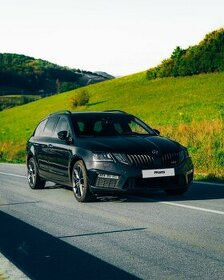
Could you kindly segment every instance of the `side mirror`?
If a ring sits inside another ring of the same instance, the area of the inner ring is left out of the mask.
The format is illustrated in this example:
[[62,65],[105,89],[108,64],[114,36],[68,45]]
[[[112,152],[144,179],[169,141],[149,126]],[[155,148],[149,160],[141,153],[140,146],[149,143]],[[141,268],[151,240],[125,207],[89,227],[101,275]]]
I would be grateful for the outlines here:
[[152,129],[156,132],[156,134],[160,135],[160,131],[156,129]]
[[57,133],[59,139],[62,140],[67,140],[68,136],[68,131],[61,131]]
[[66,141],[67,144],[71,144],[73,141],[72,137],[70,136],[68,131],[61,131],[57,133],[59,139],[62,140]]

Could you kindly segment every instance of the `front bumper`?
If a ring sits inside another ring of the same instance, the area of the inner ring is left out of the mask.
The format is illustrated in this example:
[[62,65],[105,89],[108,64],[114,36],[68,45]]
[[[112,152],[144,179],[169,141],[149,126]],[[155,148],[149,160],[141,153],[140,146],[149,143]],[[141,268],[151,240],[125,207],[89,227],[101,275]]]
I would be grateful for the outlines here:
[[160,177],[152,178],[143,178],[142,173],[142,169],[134,167],[120,163],[106,162],[91,162],[87,163],[88,176],[89,182],[90,187],[93,192],[122,192],[135,191],[149,189],[156,189],[160,188],[165,189],[173,189],[184,188],[188,187],[191,183],[193,179],[193,175],[194,169],[192,161],[190,157],[187,157],[182,163],[175,167],[173,167],[174,169],[175,176]]

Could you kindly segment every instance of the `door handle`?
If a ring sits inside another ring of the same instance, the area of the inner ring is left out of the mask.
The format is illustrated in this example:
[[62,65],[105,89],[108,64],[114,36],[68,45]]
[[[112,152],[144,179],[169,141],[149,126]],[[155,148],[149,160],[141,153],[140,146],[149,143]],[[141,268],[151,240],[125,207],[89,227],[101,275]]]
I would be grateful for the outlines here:
[[50,144],[49,143],[48,148],[53,148],[53,146],[54,145]]

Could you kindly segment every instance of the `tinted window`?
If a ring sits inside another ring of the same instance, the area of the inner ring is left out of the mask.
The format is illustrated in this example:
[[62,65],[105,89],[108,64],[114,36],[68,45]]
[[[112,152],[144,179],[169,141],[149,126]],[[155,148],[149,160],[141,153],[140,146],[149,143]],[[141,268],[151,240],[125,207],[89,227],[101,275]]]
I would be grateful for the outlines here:
[[78,121],[77,123],[78,129],[80,132],[84,132],[85,125],[82,121]]
[[68,131],[69,134],[69,125],[67,120],[68,119],[64,117],[60,117],[60,118],[55,129],[54,136],[55,137],[57,137],[57,133],[61,131]]
[[58,117],[50,117],[47,121],[45,128],[43,132],[43,136],[52,136],[54,131],[55,126],[58,120]]
[[40,122],[40,123],[37,127],[35,131],[34,136],[41,136],[43,132],[45,125],[47,121],[46,119]]
[[98,114],[94,115],[81,114],[79,115],[73,115],[73,124],[75,129],[78,136],[110,136],[133,135],[138,134],[143,135],[155,135],[155,132],[149,127],[139,120],[131,116],[127,115]]
[[140,126],[139,123],[138,123],[135,121],[131,121],[129,124],[130,131],[133,133],[142,134],[143,134],[147,133],[144,127]]

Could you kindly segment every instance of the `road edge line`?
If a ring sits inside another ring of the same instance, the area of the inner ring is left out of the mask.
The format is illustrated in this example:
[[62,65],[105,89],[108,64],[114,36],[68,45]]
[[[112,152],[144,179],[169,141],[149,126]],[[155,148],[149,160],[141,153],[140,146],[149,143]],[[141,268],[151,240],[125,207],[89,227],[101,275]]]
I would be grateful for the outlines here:
[[25,274],[16,266],[9,260],[0,252],[0,274],[3,279],[18,280],[16,279],[26,280],[31,279]]

